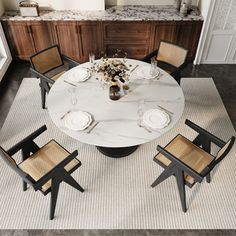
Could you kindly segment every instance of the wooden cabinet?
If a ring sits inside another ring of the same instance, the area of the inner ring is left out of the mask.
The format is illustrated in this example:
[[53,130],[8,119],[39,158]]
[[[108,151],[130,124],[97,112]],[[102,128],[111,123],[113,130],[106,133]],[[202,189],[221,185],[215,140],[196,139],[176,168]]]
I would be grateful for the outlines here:
[[176,30],[177,32],[176,22],[170,21],[172,22],[166,21],[158,23],[154,22],[153,21],[154,36],[154,40],[153,44],[152,51],[158,48],[160,43],[160,41],[164,40],[167,41],[174,43],[176,43],[177,40],[175,39],[177,38],[176,35],[177,35]]
[[165,40],[176,44],[186,48],[189,50],[188,57],[189,62],[194,60],[197,48],[202,26],[202,21],[186,21],[188,22],[180,21],[165,21],[163,22],[154,22],[154,41],[152,50],[154,50],[158,48],[161,40]]
[[194,21],[190,22],[177,22],[179,23],[175,26],[177,27],[176,32],[177,37],[175,43],[186,48],[189,50],[188,57],[189,60],[192,61],[194,60],[196,53],[200,36],[202,27],[202,21]]
[[31,55],[37,51],[47,47],[53,44],[57,44],[60,46],[62,53],[82,63],[88,60],[88,55],[91,51],[100,56],[101,51],[105,51],[110,57],[119,49],[127,53],[129,58],[141,59],[150,52],[157,49],[161,40],[166,40],[172,42],[189,49],[189,53],[188,58],[190,61],[194,60],[201,31],[203,21],[119,21],[63,21],[3,21],[3,25],[12,53],[15,58],[26,59]]
[[78,32],[77,23],[75,22],[63,22],[58,21],[58,22],[53,23],[53,29],[54,29],[53,33],[54,39],[55,44],[61,45],[60,46],[61,53],[70,57],[75,60],[79,60],[81,52],[81,46],[78,37]]
[[62,21],[58,21],[53,23],[53,32],[54,43],[59,44],[62,54],[66,55],[80,62],[84,62],[88,60],[88,56],[90,52],[98,53],[100,48],[101,48],[100,44],[100,40],[98,34],[98,29],[99,25],[95,22],[80,22],[72,21],[68,22]]
[[151,24],[148,22],[127,22],[105,22],[102,24],[103,38],[103,47],[108,56],[112,56],[116,51],[118,49],[122,50],[122,51],[127,53],[129,58],[141,59],[148,53],[150,48],[151,30]]
[[13,57],[28,60],[31,55],[39,50],[43,49],[50,46],[52,43],[48,27],[47,22],[39,21],[35,22],[25,21],[4,21],[3,26]]

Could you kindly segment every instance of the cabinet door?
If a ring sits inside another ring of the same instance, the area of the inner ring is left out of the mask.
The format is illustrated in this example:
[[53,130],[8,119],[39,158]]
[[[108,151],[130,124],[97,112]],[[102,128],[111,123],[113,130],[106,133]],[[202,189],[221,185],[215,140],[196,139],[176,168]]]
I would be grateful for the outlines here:
[[169,42],[176,43],[177,39],[176,32],[177,28],[175,22],[162,22],[158,23],[154,23],[154,32],[155,30],[154,37],[153,50],[157,49],[159,47],[160,41],[164,40]]
[[4,22],[3,25],[8,41],[13,57],[20,58],[18,59],[28,60],[31,55],[38,51],[48,47],[52,45],[52,42],[50,38],[50,34],[48,29],[47,27],[47,23],[42,21],[33,22],[25,21],[10,21],[8,22]]
[[115,43],[106,43],[104,44],[105,52],[106,52],[108,56],[112,56],[118,51],[116,50],[120,50],[122,51],[121,55],[122,57],[124,53],[127,53],[127,57],[132,59],[136,59],[141,60],[144,56],[148,54],[149,50],[149,46],[145,44],[124,43],[119,42],[121,43],[113,42]]
[[80,61],[83,62],[88,61],[88,57],[90,52],[92,52],[96,54],[97,55],[99,55],[101,50],[101,34],[99,34],[99,23],[97,22],[86,22],[84,23],[78,23],[78,27],[79,31],[78,39],[81,46],[81,48]]
[[104,39],[109,41],[114,40],[121,41],[138,42],[148,43],[149,41],[151,28],[151,24],[146,22],[129,22],[125,21],[127,22],[107,22],[103,24],[103,27]]
[[52,45],[52,41],[50,37],[50,32],[48,27],[48,23],[43,21],[38,21],[40,22],[31,22],[29,26],[28,26],[33,37],[33,39],[35,50],[36,52],[40,50],[44,49]]
[[179,22],[177,26],[177,44],[186,48],[189,50],[188,56],[188,60],[193,61],[195,57],[196,51],[197,49],[200,36],[202,27],[202,21],[196,21],[194,22]]
[[7,21],[9,22],[4,22],[3,26],[7,37],[10,48],[12,52],[13,57],[19,58],[22,59],[28,59],[30,55],[31,55],[36,52],[35,51],[33,38],[29,28],[27,22],[13,21]]
[[57,44],[59,44],[61,52],[65,55],[75,60],[80,61],[80,60],[82,53],[81,45],[79,40],[78,39],[78,35],[80,34],[80,30],[76,22],[69,22],[57,21],[54,26],[55,38]]
[[103,46],[108,56],[113,56],[117,49],[123,50],[121,52],[126,52],[129,58],[141,59],[149,52],[150,48],[151,23],[147,22],[124,22],[107,22],[103,23]]

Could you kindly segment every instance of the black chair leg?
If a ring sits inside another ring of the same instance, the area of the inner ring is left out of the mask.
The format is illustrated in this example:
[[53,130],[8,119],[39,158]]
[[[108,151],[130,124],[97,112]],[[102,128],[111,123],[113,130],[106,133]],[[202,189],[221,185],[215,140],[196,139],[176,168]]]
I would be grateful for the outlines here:
[[27,184],[24,180],[23,182],[23,191],[26,191],[27,189]]
[[63,179],[64,183],[65,182],[69,185],[73,187],[81,192],[84,192],[84,189],[76,182],[74,178],[65,171]]
[[41,88],[41,98],[42,104],[42,108],[45,109],[46,93],[46,91],[42,86]]
[[178,187],[179,194],[181,202],[183,212],[186,212],[187,211],[186,202],[186,197],[184,177],[184,172],[182,170],[178,169],[177,170],[175,174],[176,179]]
[[168,166],[155,181],[152,183],[151,187],[155,188],[153,187],[155,187],[162,182],[172,175],[173,173],[172,169],[174,168],[174,164],[173,166],[172,164]]
[[206,179],[207,183],[210,183],[211,182],[211,178],[210,173],[207,175],[206,174]]
[[178,73],[177,74],[173,76],[177,83],[180,85],[181,79],[181,73],[180,72]]
[[52,179],[51,195],[50,210],[50,219],[51,221],[54,217],[54,216],[56,205],[58,194],[58,193],[60,182],[58,179],[54,178],[55,179]]

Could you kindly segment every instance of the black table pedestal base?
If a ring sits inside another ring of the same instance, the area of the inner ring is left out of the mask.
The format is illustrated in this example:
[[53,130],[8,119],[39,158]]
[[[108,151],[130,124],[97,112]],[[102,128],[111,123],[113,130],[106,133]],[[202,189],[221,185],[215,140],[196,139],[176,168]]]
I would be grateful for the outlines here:
[[99,151],[103,154],[110,157],[115,158],[119,158],[127,156],[134,152],[139,146],[140,145],[135,145],[137,146],[124,147],[120,147],[116,148],[106,147],[96,146]]

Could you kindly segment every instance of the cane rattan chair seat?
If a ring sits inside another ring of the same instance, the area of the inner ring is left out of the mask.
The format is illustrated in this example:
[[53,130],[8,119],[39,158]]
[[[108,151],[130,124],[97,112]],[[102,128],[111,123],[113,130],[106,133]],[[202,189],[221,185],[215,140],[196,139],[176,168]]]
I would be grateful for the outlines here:
[[51,79],[55,81],[67,71],[63,71],[51,77]]
[[[233,136],[226,142],[217,137],[189,120],[186,120],[185,123],[187,125],[198,133],[195,139],[191,141],[179,134],[164,148],[158,145],[157,147],[158,153],[154,156],[153,160],[164,168],[164,170],[159,176],[150,186],[155,187],[173,175],[176,179],[178,189],[182,207],[182,211],[187,212],[185,185],[191,188],[196,182],[201,183],[204,177],[209,184],[211,180],[210,174],[214,167],[222,161],[230,151],[235,141],[235,137]],[[211,153],[211,148],[212,144],[218,146],[219,150],[217,154],[213,156]]]
[[[214,160],[214,157],[197,146],[195,145],[189,140],[183,136],[179,134],[165,147],[165,149],[177,158],[197,172],[199,173]],[[166,167],[170,165],[171,161],[166,157],[162,154],[160,153],[155,156],[155,158],[159,161]],[[194,178],[189,175],[185,175],[185,181],[186,181],[190,184],[194,184]]]
[[[32,155],[27,159],[18,165],[18,167],[22,169],[25,173],[29,174],[35,181],[37,181],[56,166],[58,164],[66,158],[70,153],[61,146],[54,140],[51,140],[49,143],[44,146],[37,152]],[[68,172],[75,167],[75,166],[80,164],[80,161],[77,159],[73,159],[72,161],[65,166],[65,170]],[[46,192],[51,186],[51,181],[50,179],[47,183],[42,186],[42,191]]]
[[[75,170],[81,166],[81,162],[77,159],[78,151],[76,150],[71,153],[69,152],[54,140],[49,141],[47,144],[40,148],[34,140],[48,128],[45,125],[35,131],[6,151],[0,145],[0,156],[10,168],[14,170],[23,180],[23,191],[27,190],[28,185],[33,187],[35,191],[40,190],[45,196],[49,193],[51,193],[50,212],[50,220],[54,219],[54,215],[57,201],[58,193],[61,182],[63,182],[82,192],[85,191],[84,190],[71,175]],[[16,162],[12,156],[21,150],[22,156],[22,162],[18,164]]]

